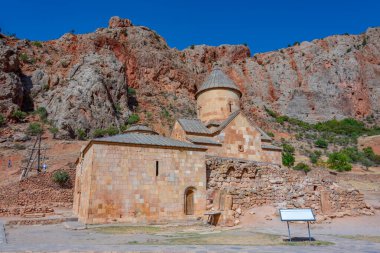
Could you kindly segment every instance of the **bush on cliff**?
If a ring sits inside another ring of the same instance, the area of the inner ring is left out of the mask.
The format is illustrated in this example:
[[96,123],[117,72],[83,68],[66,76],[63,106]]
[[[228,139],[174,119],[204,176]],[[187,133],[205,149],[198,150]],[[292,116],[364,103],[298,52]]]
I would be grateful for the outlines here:
[[327,140],[320,138],[316,140],[315,143],[314,143],[316,147],[321,148],[327,149],[326,148],[328,147],[328,143]]
[[307,164],[300,162],[302,163],[299,163],[295,166],[292,168],[295,170],[304,171],[306,173],[310,171],[311,170],[309,166]]
[[53,172],[53,181],[57,183],[61,186],[65,185],[69,180],[70,176],[69,175],[66,171],[60,170]]
[[41,125],[38,123],[30,123],[28,127],[27,132],[31,135],[38,135],[43,133],[43,129]]
[[137,114],[133,114],[128,118],[127,123],[129,124],[133,124],[137,123],[140,119],[138,115]]
[[12,118],[16,120],[18,122],[20,122],[24,120],[27,114],[25,112],[18,110],[14,111],[12,114]]
[[295,159],[294,155],[295,149],[292,145],[285,143],[282,146],[283,150],[282,151],[282,162],[284,166],[290,167],[294,165]]

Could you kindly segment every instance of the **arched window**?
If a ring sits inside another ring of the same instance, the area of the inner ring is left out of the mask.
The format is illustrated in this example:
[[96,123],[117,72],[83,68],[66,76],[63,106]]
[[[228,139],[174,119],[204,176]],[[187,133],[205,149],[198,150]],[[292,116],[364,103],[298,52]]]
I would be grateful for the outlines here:
[[187,215],[193,215],[194,213],[194,197],[196,189],[193,187],[187,187],[184,194],[184,213]]

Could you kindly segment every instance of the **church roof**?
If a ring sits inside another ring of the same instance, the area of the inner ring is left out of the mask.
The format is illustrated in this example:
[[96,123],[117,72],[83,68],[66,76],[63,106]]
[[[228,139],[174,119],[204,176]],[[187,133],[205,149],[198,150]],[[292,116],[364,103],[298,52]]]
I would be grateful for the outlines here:
[[92,142],[101,142],[126,144],[143,145],[155,146],[166,147],[179,148],[192,149],[205,150],[208,148],[201,146],[195,144],[181,141],[158,135],[149,135],[138,133],[128,133],[112,136],[94,139]]
[[158,133],[156,132],[152,129],[146,125],[140,124],[134,124],[125,131],[123,132],[128,133],[148,133],[157,135]]
[[234,90],[238,92],[241,97],[241,92],[237,85],[220,69],[216,67],[212,71],[201,86],[200,87],[197,92],[196,95],[197,96],[204,91],[217,88],[221,88]]
[[229,115],[220,125],[214,132],[215,133],[220,131],[224,129],[236,116],[240,114],[240,110],[238,110],[234,112]]
[[205,135],[209,135],[211,134],[208,128],[198,119],[186,119],[182,118],[184,119],[178,119],[179,124],[181,125],[183,129],[186,133],[197,134]]
[[222,145],[222,144],[212,138],[208,137],[191,136],[187,136],[187,139],[191,142],[196,144],[217,145]]
[[266,149],[275,150],[281,151],[282,149],[282,148],[269,144],[263,144],[261,145],[262,149]]

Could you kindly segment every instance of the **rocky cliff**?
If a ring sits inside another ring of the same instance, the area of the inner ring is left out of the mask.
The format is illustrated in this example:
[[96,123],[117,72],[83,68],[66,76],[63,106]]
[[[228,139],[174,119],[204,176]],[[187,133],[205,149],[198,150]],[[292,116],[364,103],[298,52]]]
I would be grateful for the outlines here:
[[99,28],[93,33],[79,35],[67,34],[56,40],[44,42],[35,42],[17,39],[0,35],[0,112],[9,118],[18,107],[25,111],[31,111],[44,106],[48,112],[48,120],[68,136],[74,137],[76,130],[83,129],[89,134],[95,129],[124,124],[133,113],[137,113],[142,121],[152,124],[159,132],[167,134],[175,118],[181,116],[195,116],[195,92],[216,61],[243,91],[242,108],[250,118],[261,118],[264,104],[280,113],[311,122],[335,118],[355,117],[361,119],[370,115],[379,121],[380,115],[380,28],[369,28],[364,34],[333,36],[308,42],[268,53],[258,54],[252,57],[248,48],[242,45],[222,45],[218,47],[202,46],[191,47],[181,51],[174,48],[169,48],[164,39],[151,29],[140,26],[134,26],[129,20],[112,17],[107,28]]

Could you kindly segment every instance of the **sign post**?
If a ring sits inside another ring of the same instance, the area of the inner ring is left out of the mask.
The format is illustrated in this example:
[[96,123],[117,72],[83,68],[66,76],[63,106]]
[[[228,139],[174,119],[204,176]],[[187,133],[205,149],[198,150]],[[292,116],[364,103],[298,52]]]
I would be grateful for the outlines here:
[[311,209],[280,209],[279,211],[280,213],[281,221],[286,221],[288,230],[289,241],[291,241],[289,222],[294,221],[305,221],[307,222],[309,241],[311,241],[310,225],[309,224],[310,221],[316,221],[315,216]]

